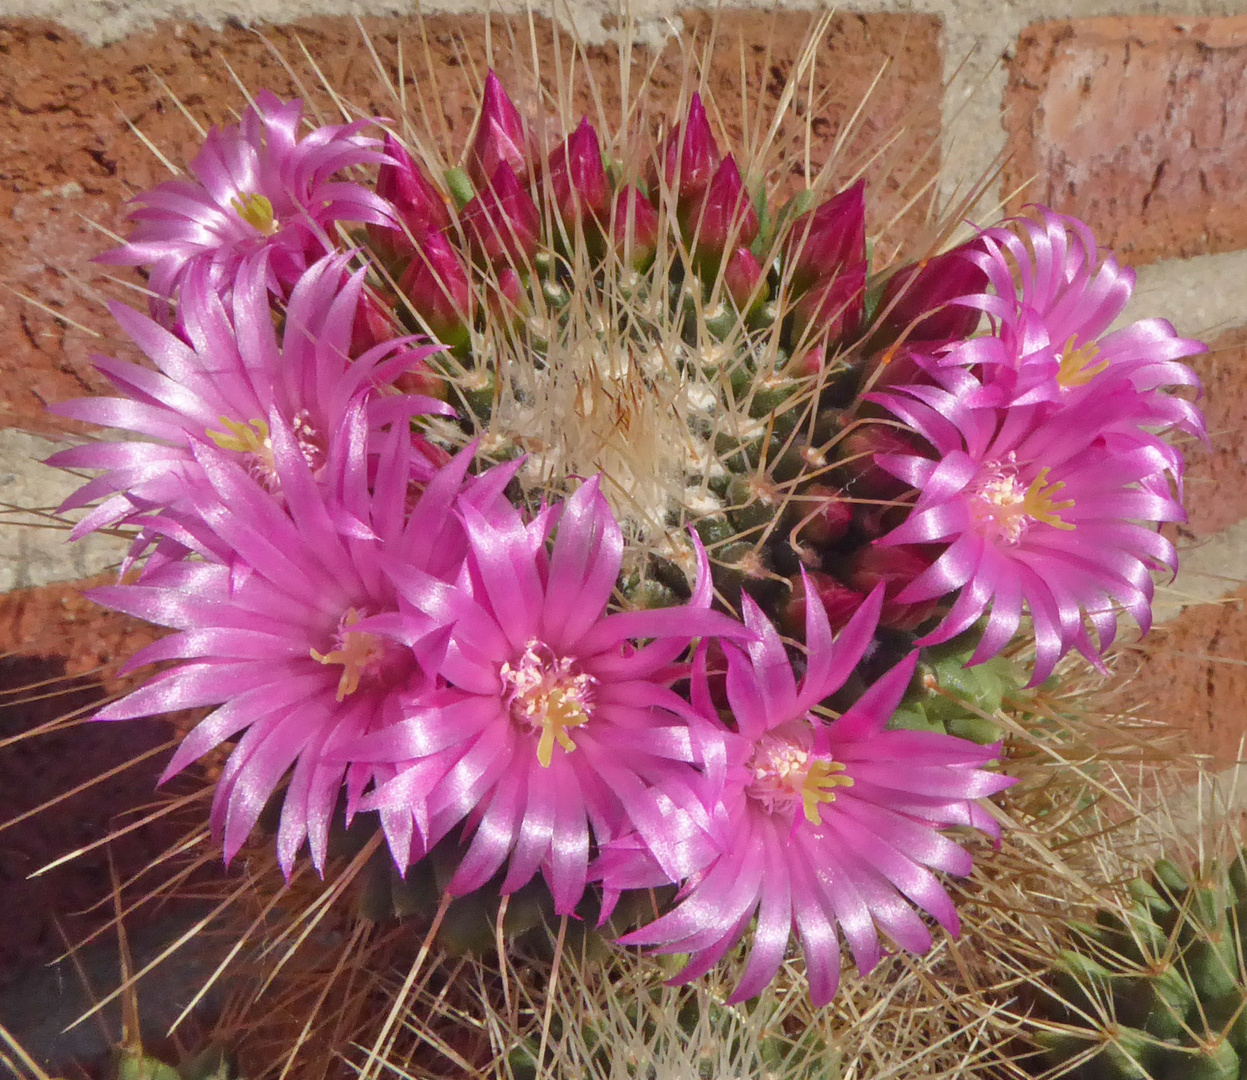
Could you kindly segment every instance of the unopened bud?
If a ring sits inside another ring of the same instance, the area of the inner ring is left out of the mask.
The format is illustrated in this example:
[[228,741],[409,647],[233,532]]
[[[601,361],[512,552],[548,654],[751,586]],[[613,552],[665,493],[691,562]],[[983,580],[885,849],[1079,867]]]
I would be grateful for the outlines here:
[[729,246],[749,247],[757,236],[759,229],[758,217],[749,195],[745,188],[733,156],[729,154],[718,166],[697,209],[690,209],[686,221],[681,222],[691,243],[695,243],[694,259],[701,265],[717,267]]
[[470,314],[470,291],[467,270],[457,253],[441,233],[434,232],[426,235],[422,244],[414,254],[400,282],[400,290],[407,296],[416,312],[436,339],[453,348],[466,344],[469,336]]
[[847,495],[842,491],[825,484],[815,483],[809,485],[791,500],[790,513],[795,519],[792,532],[794,541],[803,544],[812,544],[823,547],[836,543],[846,535],[853,521],[853,510]]
[[880,328],[893,335],[904,334],[907,341],[918,342],[961,340],[973,333],[983,315],[980,308],[964,306],[954,302],[959,298],[984,292],[988,281],[987,273],[973,261],[974,254],[985,251],[981,241],[975,240],[941,255],[901,268],[886,283],[878,307],[881,317]]
[[745,315],[753,312],[765,302],[769,294],[763,268],[747,247],[737,247],[726,263],[723,272],[724,285],[738,311]]
[[864,181],[859,181],[814,209],[800,215],[793,223],[783,245],[783,263],[789,286],[789,296],[795,298],[819,282],[828,281],[840,275],[845,269],[866,263],[866,247]]
[[384,258],[392,260],[409,255],[429,230],[441,231],[451,224],[449,210],[442,195],[394,136],[387,133],[385,140],[385,153],[390,160],[379,167],[376,188],[377,194],[390,202],[402,226],[398,228],[368,224],[367,231],[372,246]]
[[503,88],[501,83],[491,69],[487,76],[482,96],[481,110],[474,139],[468,158],[468,173],[478,191],[486,186],[502,164],[506,164],[521,181],[528,179],[527,140],[524,124],[518,110]]
[[868,423],[851,429],[835,446],[839,462],[836,471],[846,491],[854,497],[879,500],[894,500],[909,490],[909,486],[881,467],[875,459],[878,454],[914,455],[918,451],[912,439],[889,423]]
[[609,212],[611,191],[602,160],[597,133],[585,117],[580,125],[550,156],[546,176],[551,196],[564,223],[570,232],[575,221],[584,219],[588,214],[603,222]]
[[[669,134],[660,153],[663,180],[668,188],[676,192],[678,211],[682,217],[697,206],[710,183],[720,161],[720,154],[709,125],[704,106],[699,93],[693,93],[684,124]],[[656,203],[658,198],[656,170],[650,176],[651,193]]]
[[655,256],[658,236],[658,215],[654,208],[635,186],[630,185],[621,189],[616,196],[613,223],[613,238],[614,248],[622,263],[639,271],[646,269]]
[[475,258],[480,262],[495,266],[507,264],[518,269],[530,265],[540,239],[541,221],[538,209],[528,192],[522,188],[510,166],[503,162],[497,169],[489,181],[463,210],[461,220]]
[[[393,302],[381,303],[369,288],[361,292],[353,321],[350,348],[352,357],[357,357],[372,348],[398,336],[398,330],[395,322]],[[397,299],[387,295],[387,301]]]
[[881,581],[885,587],[884,598],[879,625],[899,630],[913,630],[932,616],[938,606],[938,599],[912,604],[897,603],[896,596],[931,565],[932,560],[924,555],[917,548],[905,546],[878,547],[874,545],[858,549],[848,560],[846,567],[846,581],[851,588],[867,596]]
[[802,342],[830,344],[838,340],[853,337],[860,331],[864,315],[866,263],[844,267],[834,278],[816,285],[805,293],[798,302],[793,312],[792,338],[794,345]]
[[850,588],[830,575],[819,571],[809,571],[788,578],[792,588],[788,598],[781,611],[782,630],[793,637],[804,637],[808,599],[806,588],[806,580],[822,604],[832,629],[837,631],[843,628],[865,601],[867,595]]

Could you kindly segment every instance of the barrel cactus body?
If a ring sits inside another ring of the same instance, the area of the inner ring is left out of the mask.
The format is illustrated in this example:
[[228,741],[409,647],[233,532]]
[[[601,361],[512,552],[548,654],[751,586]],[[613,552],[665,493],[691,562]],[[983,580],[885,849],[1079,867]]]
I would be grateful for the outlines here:
[[1031,1019],[1041,1016],[1045,1024],[1035,1037],[1043,1052],[1031,1061],[1032,1072],[1047,1077],[1071,1076],[1083,1080],[1232,1080],[1247,1076],[1247,992],[1243,940],[1247,927],[1247,849],[1227,863],[1209,859],[1190,874],[1168,860],[1158,860],[1150,874],[1132,881],[1122,906],[1098,911],[1093,922],[1072,924],[1068,947],[1060,952],[1044,997]]

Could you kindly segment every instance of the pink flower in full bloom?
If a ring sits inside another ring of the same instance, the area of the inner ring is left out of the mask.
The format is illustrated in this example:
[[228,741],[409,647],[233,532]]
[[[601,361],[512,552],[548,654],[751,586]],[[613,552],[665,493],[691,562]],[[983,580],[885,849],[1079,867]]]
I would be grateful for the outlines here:
[[1124,379],[1145,396],[1140,402],[1151,412],[1142,422],[1180,426],[1193,433],[1203,433],[1198,413],[1189,403],[1163,392],[1169,386],[1199,386],[1195,374],[1180,360],[1207,350],[1201,342],[1178,337],[1171,324],[1162,319],[1146,319],[1111,333],[1104,333],[1125,308],[1134,288],[1135,272],[1099,250],[1089,228],[1077,219],[1043,209],[1037,221],[1023,218],[986,230],[958,256],[986,276],[986,287],[969,289],[949,305],[988,315],[991,333],[957,343],[939,352],[939,364],[976,369],[983,384],[972,403],[982,405],[1066,404],[1097,394]]
[[[394,566],[399,593],[414,610],[453,626],[438,674],[444,684],[409,705],[406,720],[351,750],[355,756],[394,764],[400,771],[366,800],[368,806],[411,816],[420,832],[411,851],[393,850],[401,867],[464,822],[465,852],[448,889],[459,896],[481,887],[508,863],[501,891],[510,894],[541,871],[550,887],[558,913],[571,913],[584,892],[592,847],[623,833],[646,788],[663,777],[694,777],[697,754],[686,719],[688,704],[669,688],[688,668],[675,662],[694,636],[745,633],[736,621],[708,609],[711,587],[707,559],[699,547],[700,579],[689,604],[658,610],[606,614],[623,554],[623,536],[593,478],[562,504],[525,521],[518,510],[506,509],[491,518],[467,505],[460,511],[469,547],[463,571],[453,585]],[[642,648],[631,643],[638,638],[653,639]]]
[[137,197],[129,216],[135,224],[125,245],[100,257],[100,262],[149,268],[154,313],[163,317],[192,265],[208,266],[207,283],[215,289],[227,293],[242,262],[262,251],[268,251],[269,288],[278,294],[295,281],[310,262],[335,249],[334,225],[341,220],[395,228],[399,224],[387,202],[364,185],[331,177],[352,166],[387,163],[378,140],[358,134],[370,121],[314,128],[300,138],[301,101],[284,102],[262,90],[237,124],[212,129],[188,169],[192,178],[164,181]]
[[149,526],[190,546],[201,560],[164,563],[138,584],[99,588],[90,594],[98,603],[179,631],[138,652],[129,665],[178,661],[134,692],[98,712],[96,720],[119,720],[208,705],[217,707],[184,738],[164,774],[167,779],[221,743],[237,738],[216,785],[211,820],[228,862],[236,854],[288,772],[277,838],[278,859],[287,876],[305,840],[317,868],[323,867],[330,822],[344,787],[348,821],[367,786],[393,776],[385,764],[345,758],[341,748],[401,720],[403,698],[423,691],[445,645],[438,623],[405,613],[390,577],[381,571],[380,556],[439,578],[454,578],[466,546],[452,505],[474,498],[479,512],[490,513],[501,486],[486,478],[464,485],[471,447],[431,478],[410,509],[410,441],[401,425],[378,438],[371,487],[365,406],[357,401],[339,439],[352,449],[334,486],[318,485],[293,430],[272,413],[272,457],[285,497],[283,506],[229,454],[203,441],[191,445],[203,479],[192,491],[194,520],[161,514]]
[[[273,494],[281,490],[274,461],[270,426],[275,413],[291,430],[316,478],[328,476],[334,452],[333,437],[359,398],[365,402],[369,426],[375,429],[425,413],[454,414],[449,405],[426,396],[385,393],[395,380],[438,349],[413,345],[410,337],[388,340],[351,360],[349,355],[365,270],[346,274],[347,254],[325,257],[304,273],[290,294],[280,338],[271,315],[264,256],[244,264],[228,303],[206,284],[211,271],[203,264],[190,269],[179,310],[180,336],[123,304],[110,307],[120,326],[155,365],[156,370],[98,355],[94,364],[121,391],[121,396],[74,399],[51,407],[60,415],[139,435],[139,441],[96,441],[55,454],[49,462],[62,467],[106,470],[64,502],[62,512],[105,498],[75,527],[74,536],[131,519],[134,515],[186,502],[200,470],[193,444],[208,441],[227,453]],[[420,456],[412,460],[419,480],[431,474],[432,466]]]
[[[1125,608],[1145,633],[1149,626],[1153,569],[1177,570],[1173,545],[1156,531],[1155,523],[1186,520],[1180,501],[1182,453],[1140,425],[1151,414],[1146,394],[1124,379],[1066,406],[1018,405],[1003,409],[974,406],[984,385],[967,370],[947,368],[932,371],[937,385],[910,385],[870,396],[928,441],[935,454],[880,454],[875,461],[919,493],[905,522],[876,542],[882,545],[945,545],[939,557],[896,596],[898,603],[916,603],[957,594],[951,609],[921,645],[949,640],[991,610],[986,629],[971,662],[976,664],[1000,651],[1014,636],[1026,610],[1033,625],[1036,653],[1033,684],[1046,679],[1061,656],[1074,647],[1095,663],[1116,634],[1118,606]],[[1091,641],[1083,622],[1088,617],[1097,631],[1098,644]]]
[[[621,943],[693,954],[679,981],[695,978],[717,963],[756,920],[747,967],[729,1003],[759,994],[779,970],[794,930],[804,954],[812,1001],[821,1007],[834,997],[840,971],[839,927],[861,972],[871,970],[883,954],[879,931],[906,950],[922,954],[931,947],[931,934],[918,911],[930,914],[952,935],[959,931],[957,914],[935,871],[968,875],[972,856],[938,830],[949,825],[973,826],[998,837],[995,820],[975,801],[1010,786],[1012,779],[984,769],[1002,749],[934,733],[885,730],[915,669],[914,653],[872,686],[841,718],[829,721],[814,710],[821,700],[842,686],[872,641],[882,594],[877,589],[834,641],[816,590],[807,588],[806,623],[807,669],[798,683],[780,636],[749,596],[743,598],[745,624],[757,638],[742,650],[729,644],[726,691],[733,727],[722,724],[710,702],[704,664],[698,663],[693,700],[724,746],[716,764],[702,775],[702,808],[685,792],[660,790],[654,803],[669,834],[690,838],[671,860],[656,829],[648,857],[675,877],[694,867],[673,910],[621,939]],[[646,882],[644,855],[616,862],[623,886]],[[689,828],[700,816],[707,825]]]

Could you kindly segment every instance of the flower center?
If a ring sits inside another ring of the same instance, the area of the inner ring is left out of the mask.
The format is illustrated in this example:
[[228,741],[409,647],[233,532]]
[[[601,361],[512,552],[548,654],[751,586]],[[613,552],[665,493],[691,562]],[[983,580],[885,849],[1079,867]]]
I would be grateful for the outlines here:
[[566,657],[556,657],[549,647],[535,639],[528,642],[526,650],[516,663],[506,662],[498,671],[505,688],[505,699],[515,720],[534,731],[541,730],[536,756],[543,767],[550,767],[555,742],[569,753],[577,747],[568,734],[568,729],[582,725],[591,718],[596,678],[585,673],[575,673],[573,661]]
[[362,619],[358,609],[350,608],[341,620],[335,641],[337,648],[325,655],[314,649],[309,650],[311,657],[322,664],[341,664],[343,668],[337,688],[336,701],[341,702],[347,696],[357,691],[362,677],[378,674],[386,655],[386,642],[380,637],[372,633],[348,629]]
[[239,217],[265,236],[272,236],[278,229],[271,201],[264,196],[257,193],[235,195],[230,204]]
[[[248,459],[249,473],[272,493],[276,494],[280,487],[276,470],[269,425],[263,419],[253,419],[246,423],[234,422],[224,415],[219,420],[225,431],[208,429],[204,432],[219,448],[244,454]],[[301,454],[315,476],[323,466],[326,459],[326,452],[306,410],[300,410],[290,427]]]
[[1013,469],[994,467],[971,494],[971,511],[976,521],[990,539],[1015,544],[1024,536],[1032,522],[1038,521],[1059,529],[1072,530],[1076,525],[1064,521],[1058,513],[1074,507],[1074,500],[1054,501],[1065,486],[1064,482],[1046,483],[1050,468],[1043,467],[1029,486],[1024,487]]
[[847,766],[830,758],[811,758],[810,752],[791,740],[766,734],[760,740],[749,763],[753,778],[746,793],[759,802],[768,813],[787,811],[800,800],[805,818],[813,825],[821,824],[820,810],[821,804],[835,802],[836,788],[853,786],[853,778],[843,775]]
[[1100,351],[1095,342],[1088,342],[1079,347],[1074,348],[1078,335],[1071,335],[1063,347],[1058,372],[1056,377],[1058,385],[1064,389],[1084,386],[1109,366],[1109,362],[1105,360],[1092,366],[1094,360]]

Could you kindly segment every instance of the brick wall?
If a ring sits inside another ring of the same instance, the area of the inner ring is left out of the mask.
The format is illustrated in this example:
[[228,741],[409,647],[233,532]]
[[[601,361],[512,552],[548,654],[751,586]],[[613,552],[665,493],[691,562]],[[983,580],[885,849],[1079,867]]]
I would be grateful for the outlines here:
[[[817,133],[832,141],[886,62],[868,117],[866,138],[899,121],[903,129],[886,162],[870,174],[876,205],[899,209],[944,165],[938,189],[946,199],[1004,149],[1002,184],[987,193],[984,216],[997,196],[1013,207],[1035,198],[1083,218],[1141,274],[1133,316],[1167,312],[1183,333],[1207,336],[1213,351],[1199,361],[1213,438],[1211,449],[1191,448],[1190,524],[1179,532],[1191,568],[1169,600],[1171,619],[1139,652],[1129,700],[1193,727],[1196,746],[1229,760],[1247,724],[1241,708],[1247,635],[1247,451],[1247,133],[1247,16],[1178,0],[1170,8],[1183,14],[1045,18],[1054,6],[1030,1],[1002,7],[949,0],[865,0],[860,9],[836,14],[820,62],[825,91]],[[166,20],[118,37],[116,33],[152,19],[150,6],[49,3],[22,8],[62,15],[78,32],[48,19],[0,17],[0,284],[0,488],[32,506],[56,502],[59,493],[30,457],[53,446],[17,432],[55,439],[66,430],[43,410],[47,402],[101,390],[89,363],[107,298],[135,299],[135,283],[90,263],[121,226],[121,203],[163,175],[163,168],[127,126],[130,120],[178,162],[195,146],[192,129],[170,102],[170,90],[200,122],[227,120],[242,98],[225,64],[247,85],[292,94],[296,85],[269,43],[307,75],[297,42],[302,41],[351,100],[390,113],[394,106],[379,93],[358,28],[349,18],[320,16],[263,30]],[[0,581],[25,587],[0,595],[0,652],[63,658],[71,671],[87,671],[129,653],[144,631],[73,601],[65,582],[101,569],[117,551],[103,548],[90,566],[65,555],[59,534],[33,531],[0,543]],[[726,16],[724,48],[713,53],[712,82],[729,127],[736,123],[742,36],[748,77],[760,86],[793,62],[809,16],[750,13]],[[448,123],[465,133],[471,114],[463,72],[482,55],[486,27],[480,15],[440,16],[430,22],[431,59],[445,87],[441,104]],[[411,24],[378,16],[363,24],[386,56]],[[594,70],[603,77],[613,69],[610,49],[594,52]],[[1,849],[0,885],[20,869]],[[654,17],[644,24],[646,34],[660,41],[667,24]],[[583,8],[582,34],[603,29]],[[674,19],[690,28],[705,18],[687,13]],[[538,36],[548,49],[550,27],[539,22]],[[671,50],[658,71],[673,70],[676,53]],[[0,1],[1,16],[25,0]],[[1183,596],[1207,601],[1183,609]]]

